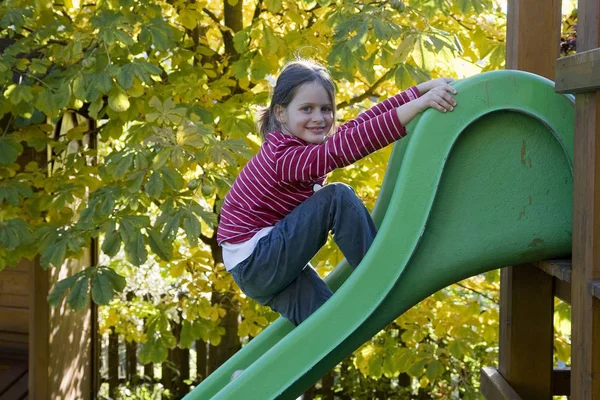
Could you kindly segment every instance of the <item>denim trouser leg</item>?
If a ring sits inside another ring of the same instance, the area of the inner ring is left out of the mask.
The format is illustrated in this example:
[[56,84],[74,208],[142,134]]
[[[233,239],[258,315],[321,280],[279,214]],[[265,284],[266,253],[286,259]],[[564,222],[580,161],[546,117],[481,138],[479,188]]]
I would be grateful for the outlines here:
[[297,207],[287,216],[276,224],[271,232],[259,241],[252,255],[231,270],[234,279],[245,294],[262,304],[269,306],[296,325],[302,322],[324,303],[333,294],[309,263],[326,241],[329,231],[333,232],[334,238],[350,265],[354,268],[360,263],[373,241],[376,234],[376,228],[368,211],[350,187],[344,184],[334,183],[324,187]]

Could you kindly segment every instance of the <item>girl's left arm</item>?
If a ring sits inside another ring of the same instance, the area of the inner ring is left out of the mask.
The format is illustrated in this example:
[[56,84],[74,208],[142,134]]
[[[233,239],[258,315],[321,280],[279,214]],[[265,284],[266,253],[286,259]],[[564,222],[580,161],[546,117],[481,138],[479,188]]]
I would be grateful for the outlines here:
[[336,128],[338,132],[349,128],[356,127],[361,124],[390,110],[395,109],[402,105],[407,103],[420,97],[421,93],[416,85],[406,90],[377,104],[366,111],[360,114],[354,119]]

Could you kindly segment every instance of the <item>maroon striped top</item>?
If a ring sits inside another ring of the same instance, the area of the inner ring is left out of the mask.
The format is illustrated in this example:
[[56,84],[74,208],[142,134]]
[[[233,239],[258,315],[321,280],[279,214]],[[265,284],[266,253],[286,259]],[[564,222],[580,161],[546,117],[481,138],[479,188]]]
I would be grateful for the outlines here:
[[416,87],[411,88],[378,104],[347,123],[337,128],[335,133],[320,144],[310,144],[296,137],[277,131],[269,133],[258,154],[254,156],[242,170],[236,179],[222,206],[217,238],[219,244],[225,242],[236,244],[248,240],[261,229],[275,225],[301,203],[313,194],[313,188],[315,184],[323,185],[328,173],[337,168],[345,167],[406,135],[406,131],[398,119],[396,108],[421,96]]

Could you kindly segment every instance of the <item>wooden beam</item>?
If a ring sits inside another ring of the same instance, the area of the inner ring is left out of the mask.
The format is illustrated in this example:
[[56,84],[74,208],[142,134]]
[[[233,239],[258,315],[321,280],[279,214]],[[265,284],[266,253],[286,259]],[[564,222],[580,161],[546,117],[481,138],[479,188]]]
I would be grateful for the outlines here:
[[561,300],[566,303],[570,305],[571,303],[571,287],[570,283],[554,278],[554,295]]
[[517,69],[535,73],[550,79],[554,79],[555,60],[559,57],[560,42],[561,0],[509,0],[507,11],[506,69]]
[[49,398],[49,328],[49,308],[46,297],[49,292],[49,276],[48,271],[43,270],[39,263],[39,257],[36,257],[35,261],[30,263],[30,308],[29,329],[29,364],[28,385],[29,389],[28,398],[32,400],[41,400]]
[[504,378],[520,396],[526,399],[550,399],[552,391],[553,347],[554,332],[553,327],[553,277],[541,270],[533,264],[526,264],[513,267],[503,272],[501,277],[500,332],[499,355],[499,370]]
[[548,274],[559,279],[559,280],[570,283],[571,281],[571,260],[546,260],[535,263],[536,266]]
[[597,48],[558,59],[556,62],[556,68],[555,91],[559,93],[581,93],[594,91],[600,89],[600,49]]
[[557,368],[553,370],[552,387],[552,392],[553,396],[570,396],[570,390],[571,368]]
[[498,371],[494,368],[488,367],[484,367],[481,371],[480,380],[481,388],[481,392],[484,396],[486,400],[521,400],[521,397],[517,393],[506,381]]
[[547,260],[534,263],[538,268],[554,278],[553,280],[554,290],[554,295],[566,303],[570,304],[571,300],[571,260],[563,260]]
[[[579,400],[600,400],[600,302],[588,293],[588,283],[593,280],[600,280],[600,114],[600,91],[596,92],[576,95],[575,108],[576,117],[574,159],[573,255],[572,286],[572,351],[571,398]],[[596,0],[580,0],[578,8],[578,33],[577,46],[580,53],[600,46],[600,31],[599,27],[600,3]]]

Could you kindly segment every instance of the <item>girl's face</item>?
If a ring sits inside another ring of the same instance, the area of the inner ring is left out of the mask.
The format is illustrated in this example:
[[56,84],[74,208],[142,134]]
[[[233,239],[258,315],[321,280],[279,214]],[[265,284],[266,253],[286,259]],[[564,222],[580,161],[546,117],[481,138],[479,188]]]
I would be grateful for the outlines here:
[[329,94],[323,86],[315,82],[311,82],[303,84],[299,87],[293,99],[286,108],[279,107],[276,112],[284,133],[290,134],[312,144],[318,144],[322,143],[331,130],[333,125],[333,105],[330,100]]

